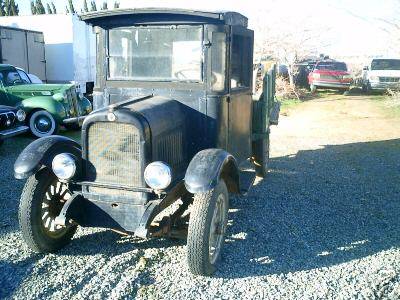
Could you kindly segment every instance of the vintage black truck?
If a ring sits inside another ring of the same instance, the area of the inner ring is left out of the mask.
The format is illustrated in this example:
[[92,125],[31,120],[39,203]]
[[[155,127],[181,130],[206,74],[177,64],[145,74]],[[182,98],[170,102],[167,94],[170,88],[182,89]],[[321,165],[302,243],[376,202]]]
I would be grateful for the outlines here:
[[[34,141],[21,153],[15,164],[15,177],[27,180],[21,199],[19,211],[20,228],[28,245],[37,252],[53,252],[65,246],[71,239],[77,226],[103,227],[145,238],[149,237],[187,235],[187,259],[190,271],[195,274],[208,275],[213,273],[221,252],[228,218],[229,194],[245,194],[251,186],[257,173],[261,176],[266,176],[269,151],[269,126],[278,122],[279,106],[274,97],[274,70],[270,71],[265,78],[263,95],[260,99],[252,100],[253,31],[247,28],[247,18],[236,12],[207,12],[165,9],[120,9],[88,13],[81,18],[94,27],[97,37],[97,75],[94,97],[95,110],[83,122],[81,144],[62,136],[50,136]],[[178,208],[155,223],[156,217],[173,204]]]

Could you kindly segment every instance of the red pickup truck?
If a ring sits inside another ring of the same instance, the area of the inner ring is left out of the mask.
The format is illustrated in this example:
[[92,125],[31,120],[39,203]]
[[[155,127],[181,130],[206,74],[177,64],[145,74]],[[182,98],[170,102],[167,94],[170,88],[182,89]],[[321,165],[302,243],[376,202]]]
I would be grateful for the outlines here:
[[330,61],[325,60],[323,61],[318,61],[315,66],[312,72],[309,73],[308,78],[308,84],[309,82],[311,92],[314,92],[318,89],[333,89],[348,90],[353,80],[351,74],[347,71],[347,67],[345,63],[336,61],[328,60]]

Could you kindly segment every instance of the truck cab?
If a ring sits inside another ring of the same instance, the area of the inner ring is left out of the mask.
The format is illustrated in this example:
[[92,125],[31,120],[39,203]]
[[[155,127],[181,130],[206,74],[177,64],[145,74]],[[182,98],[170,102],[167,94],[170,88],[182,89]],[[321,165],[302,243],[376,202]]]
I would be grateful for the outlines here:
[[[95,110],[85,118],[82,128],[81,145],[64,137],[52,136],[31,144],[22,152],[15,165],[16,178],[30,178],[29,187],[38,186],[31,182],[43,182],[43,191],[36,193],[26,193],[21,202],[32,203],[30,196],[34,195],[37,206],[46,201],[46,190],[54,191],[54,184],[63,186],[60,193],[52,196],[59,204],[52,210],[51,221],[36,220],[49,234],[36,234],[34,238],[30,236],[33,229],[21,227],[26,240],[38,252],[54,251],[64,246],[73,234],[77,225],[88,227],[103,227],[145,238],[152,237],[182,235],[187,239],[187,259],[189,268],[194,274],[209,275],[214,272],[223,246],[229,206],[229,194],[246,194],[257,175],[264,177],[267,173],[269,150],[269,125],[277,123],[279,108],[275,100],[275,69],[271,70],[264,79],[264,93],[260,99],[252,100],[253,31],[247,28],[247,18],[237,12],[207,12],[173,9],[120,9],[89,13],[81,18],[94,27],[97,43],[97,77],[93,98]],[[181,203],[176,211],[156,222],[156,217],[180,199]],[[44,242],[56,231],[57,235],[48,245]],[[30,216],[29,210],[20,214]]]

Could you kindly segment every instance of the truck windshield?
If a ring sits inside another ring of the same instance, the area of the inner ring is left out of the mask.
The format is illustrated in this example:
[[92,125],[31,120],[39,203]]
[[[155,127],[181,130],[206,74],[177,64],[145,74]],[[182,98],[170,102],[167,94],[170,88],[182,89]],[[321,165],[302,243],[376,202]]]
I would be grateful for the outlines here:
[[400,60],[396,59],[373,59],[371,65],[371,70],[400,70]]
[[347,71],[347,67],[345,63],[341,62],[321,62],[317,64],[315,68],[317,70],[324,70],[341,71]]
[[167,81],[189,81],[200,82],[202,79],[202,26],[168,26],[163,27],[157,26],[148,26],[146,27],[134,27],[113,29],[109,30],[108,65],[108,78],[112,80]]

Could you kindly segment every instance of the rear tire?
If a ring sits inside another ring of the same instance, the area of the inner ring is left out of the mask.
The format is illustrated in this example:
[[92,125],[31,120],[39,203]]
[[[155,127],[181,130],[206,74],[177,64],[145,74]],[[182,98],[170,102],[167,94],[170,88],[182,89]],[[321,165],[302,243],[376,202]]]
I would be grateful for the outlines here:
[[187,243],[187,260],[189,269],[193,274],[198,275],[209,276],[215,272],[217,263],[220,258],[221,251],[224,243],[229,205],[229,197],[226,185],[223,179],[221,179],[215,188],[208,192],[195,194],[191,213],[189,223]]
[[34,251],[38,253],[43,253],[54,252],[62,248],[69,243],[75,232],[77,227],[76,225],[69,225],[62,227],[54,224],[54,220],[61,210],[64,203],[70,195],[70,192],[66,189],[65,185],[61,184],[48,168],[43,168],[35,174],[29,177],[25,185],[21,196],[18,215],[21,232],[26,244]]

